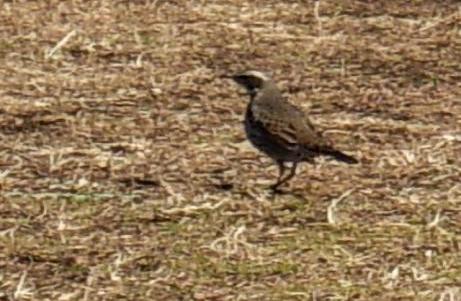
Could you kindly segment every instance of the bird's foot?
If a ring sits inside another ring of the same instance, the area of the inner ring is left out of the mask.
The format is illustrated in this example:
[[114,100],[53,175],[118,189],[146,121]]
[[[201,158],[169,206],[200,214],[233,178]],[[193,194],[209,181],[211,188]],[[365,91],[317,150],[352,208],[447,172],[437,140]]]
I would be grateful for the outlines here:
[[280,183],[275,183],[277,184],[274,184],[270,186],[269,187],[269,188],[274,195],[277,194],[282,194],[283,192],[284,191],[279,188],[280,187]]

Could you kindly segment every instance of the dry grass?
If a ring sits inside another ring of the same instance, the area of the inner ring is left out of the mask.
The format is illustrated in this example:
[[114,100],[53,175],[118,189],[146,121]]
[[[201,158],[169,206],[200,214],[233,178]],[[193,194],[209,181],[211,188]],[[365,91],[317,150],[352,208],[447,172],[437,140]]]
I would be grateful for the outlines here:
[[[461,13],[458,1],[321,1],[316,10],[313,1],[89,1],[2,1],[0,12],[0,190],[0,300],[456,300],[461,300],[461,156]],[[293,102],[310,111],[314,122],[343,149],[360,158],[361,165],[350,167],[323,159],[315,166],[305,165],[283,195],[271,196],[265,188],[276,178],[276,167],[246,144],[241,124],[245,103],[236,86],[218,77],[222,74],[251,67],[271,71]]]

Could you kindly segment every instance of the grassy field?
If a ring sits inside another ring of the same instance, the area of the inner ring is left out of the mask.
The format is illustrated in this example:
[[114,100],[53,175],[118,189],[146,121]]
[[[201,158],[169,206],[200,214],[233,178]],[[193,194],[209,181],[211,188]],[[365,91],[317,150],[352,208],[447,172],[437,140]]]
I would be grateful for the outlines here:
[[[254,1],[232,0],[200,1],[56,1],[2,1],[0,11],[0,300],[414,300],[461,301],[461,10],[459,1],[319,1]],[[315,166],[304,164],[283,194],[271,195],[266,187],[277,179],[277,167],[247,144],[241,122],[247,101],[239,87],[219,76],[250,68],[271,72],[289,100],[309,112],[313,122],[344,151],[357,157],[361,163],[353,167],[320,158]]]

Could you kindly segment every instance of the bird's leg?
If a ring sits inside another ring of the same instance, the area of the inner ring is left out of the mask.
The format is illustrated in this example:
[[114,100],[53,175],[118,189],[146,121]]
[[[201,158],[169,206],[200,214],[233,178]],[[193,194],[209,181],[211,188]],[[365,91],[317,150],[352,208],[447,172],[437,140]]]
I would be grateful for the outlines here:
[[282,180],[283,176],[285,172],[285,166],[283,162],[284,161],[276,161],[277,164],[279,168],[279,175],[276,183],[270,186],[274,190],[276,190],[279,185],[280,187],[280,184]]
[[287,177],[285,177],[284,181],[283,179],[283,183],[287,182],[292,179],[295,175],[296,174],[296,170],[298,162],[296,161],[294,161],[290,170],[290,172]]
[[280,180],[283,176],[285,172],[285,166],[283,162],[284,161],[277,161],[277,162],[279,169],[279,175],[278,179]]
[[[284,178],[282,180],[282,173],[281,174],[277,182],[273,185],[271,187],[275,192],[279,186],[287,182],[295,176],[298,162],[296,161],[294,161],[290,169],[290,171],[288,175]],[[284,171],[284,167],[283,167],[283,171]],[[283,164],[282,162],[282,166],[283,166]],[[281,171],[282,171],[282,167],[281,169]]]

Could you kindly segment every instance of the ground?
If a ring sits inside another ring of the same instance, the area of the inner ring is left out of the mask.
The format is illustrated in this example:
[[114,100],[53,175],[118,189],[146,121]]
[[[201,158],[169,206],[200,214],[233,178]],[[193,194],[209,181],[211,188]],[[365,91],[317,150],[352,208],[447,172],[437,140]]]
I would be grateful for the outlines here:
[[[459,1],[275,1],[216,0],[212,1],[2,1],[0,16],[0,300],[456,300],[461,300],[461,34]],[[314,165],[304,164],[282,194],[272,195],[267,187],[276,180],[277,166],[246,143],[242,122],[247,99],[240,88],[221,76],[249,68],[270,72],[289,100],[309,113],[313,122],[341,150],[358,158],[361,164],[350,166],[323,158]]]

